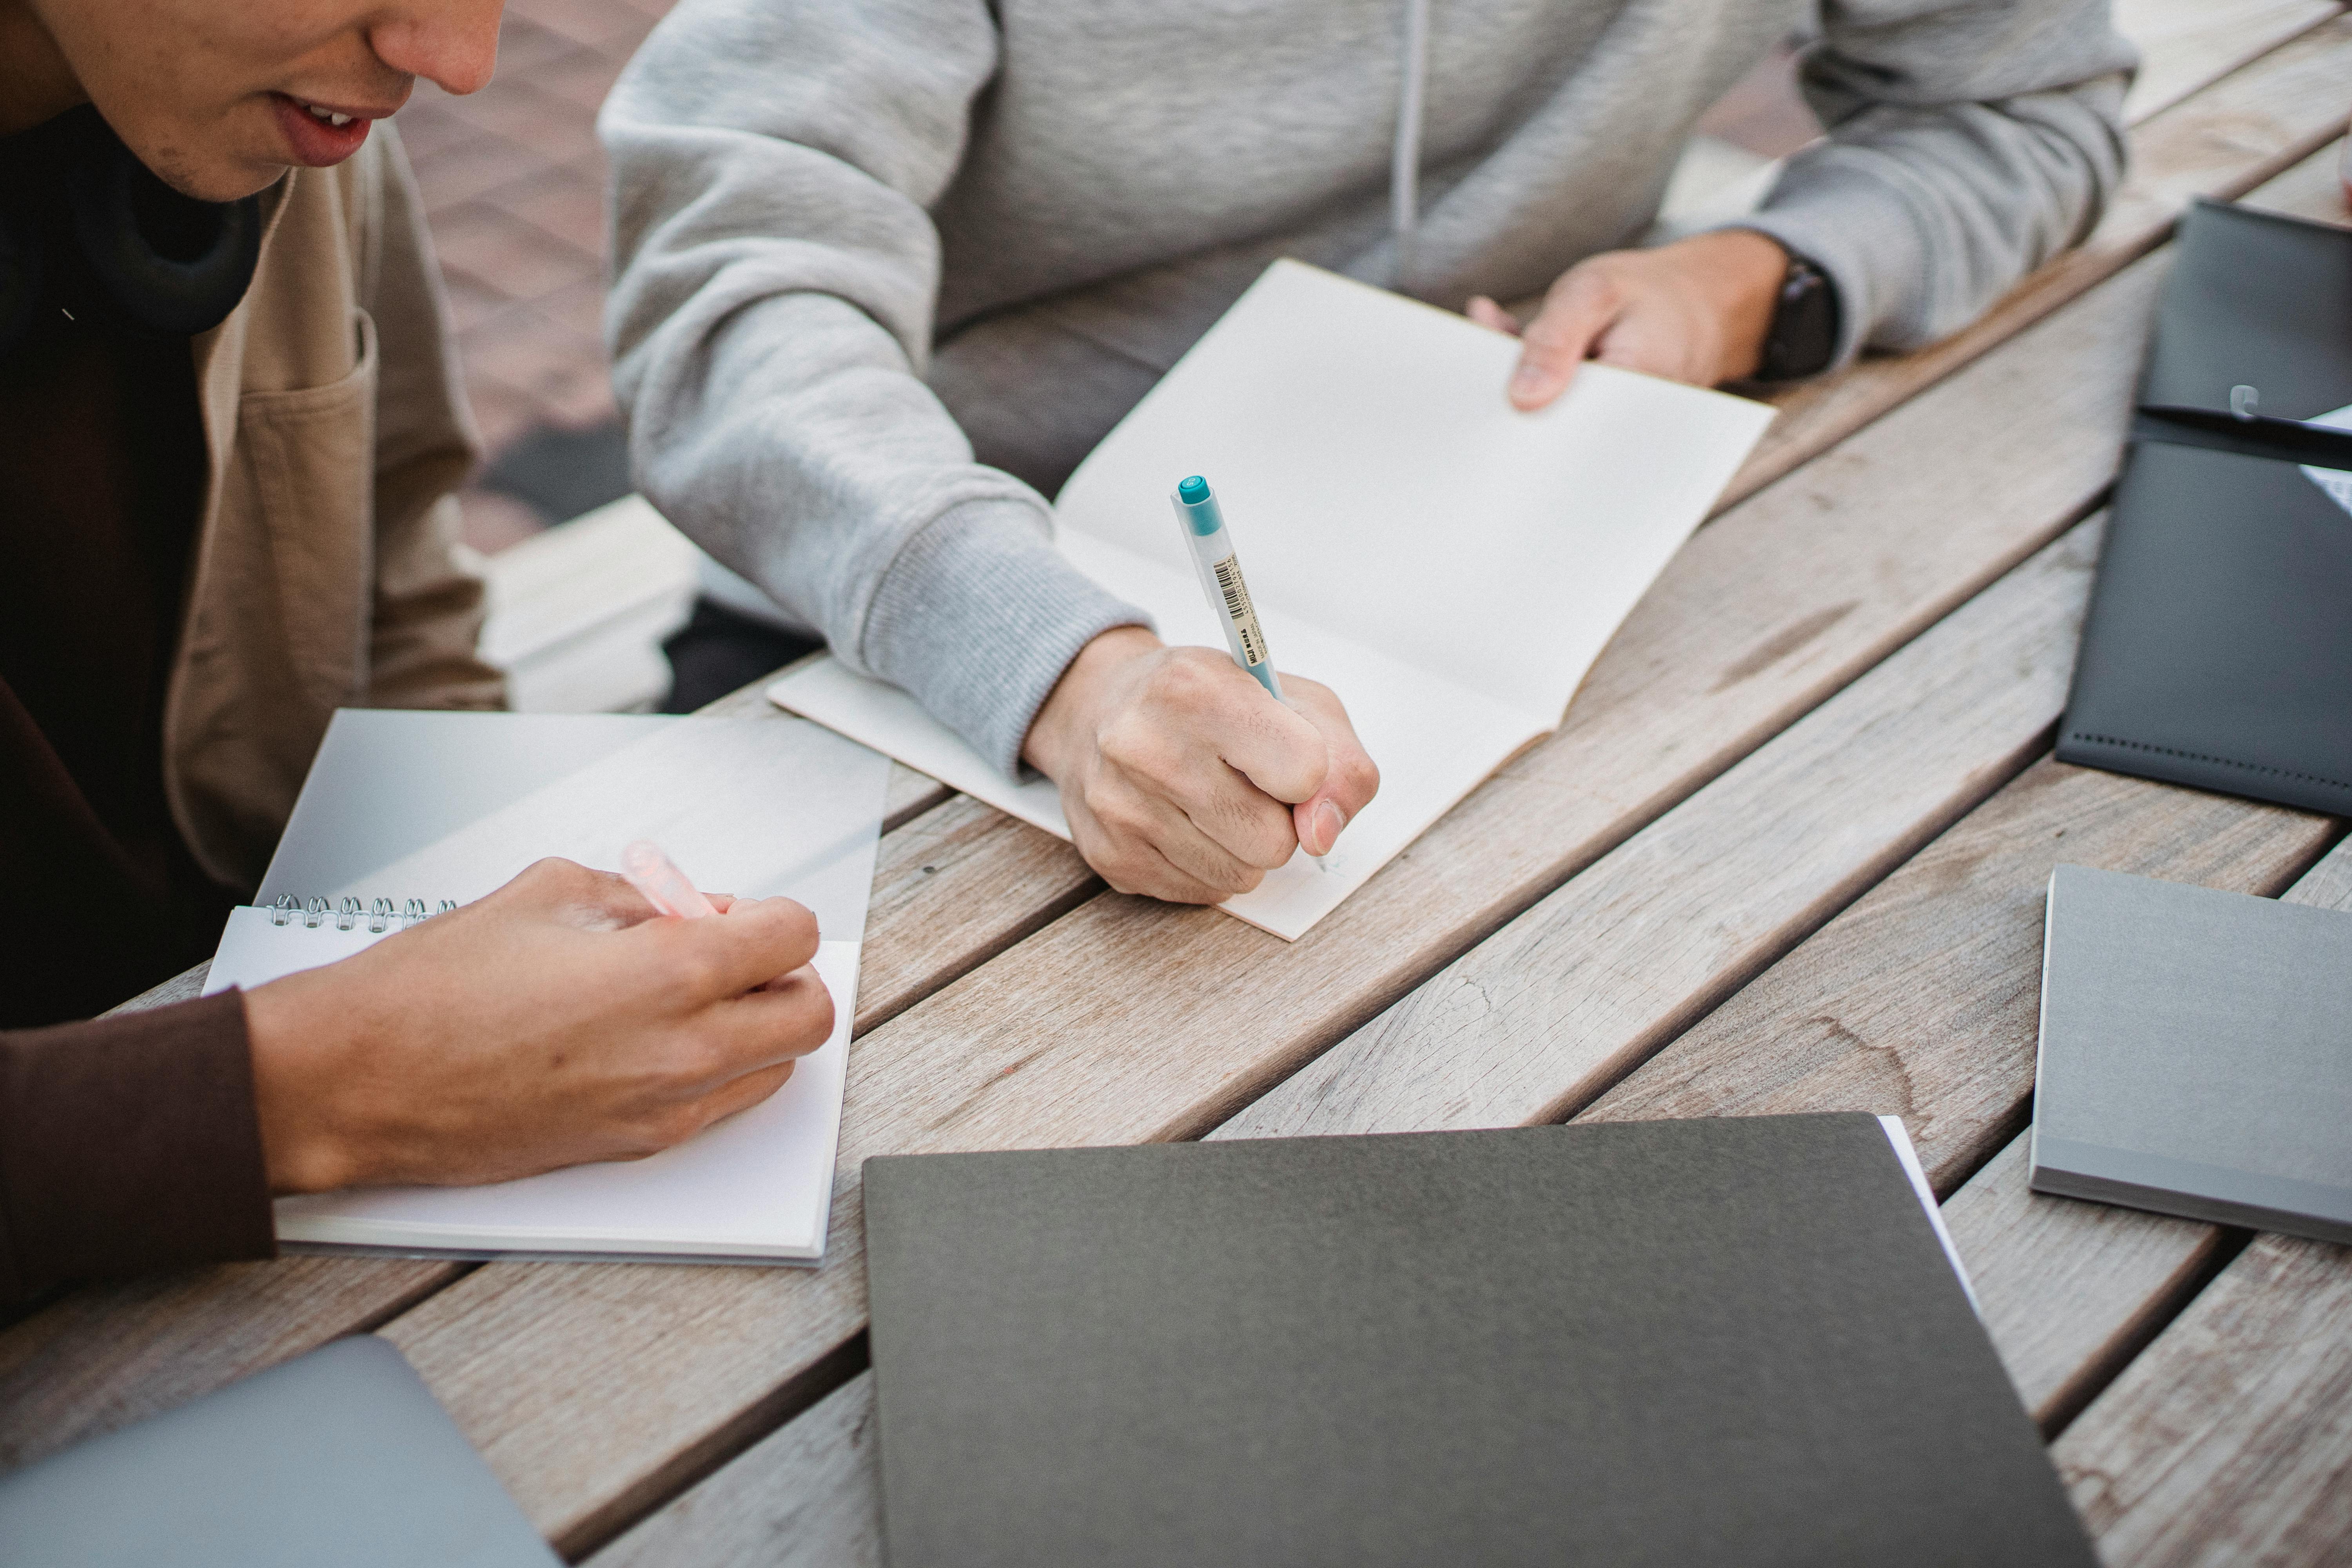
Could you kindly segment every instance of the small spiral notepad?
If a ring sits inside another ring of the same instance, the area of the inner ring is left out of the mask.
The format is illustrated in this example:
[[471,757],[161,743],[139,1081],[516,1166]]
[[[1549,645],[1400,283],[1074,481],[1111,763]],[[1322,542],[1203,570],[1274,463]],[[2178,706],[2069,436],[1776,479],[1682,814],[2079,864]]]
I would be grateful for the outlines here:
[[[835,1034],[768,1100],[647,1160],[585,1165],[486,1186],[357,1189],[278,1200],[277,1235],[291,1248],[467,1257],[527,1256],[803,1263],[821,1259],[827,1229],[859,957],[889,764],[886,758],[805,721],[761,719],[605,721],[554,716],[346,711],[337,714],[262,890],[268,901],[233,910],[205,989],[249,988],[354,955],[486,895],[546,855],[611,869],[632,838],[656,839],[699,888],[752,897],[789,894],[816,912],[823,938],[814,966],[835,1001]],[[348,873],[347,884],[295,893],[291,883]]]

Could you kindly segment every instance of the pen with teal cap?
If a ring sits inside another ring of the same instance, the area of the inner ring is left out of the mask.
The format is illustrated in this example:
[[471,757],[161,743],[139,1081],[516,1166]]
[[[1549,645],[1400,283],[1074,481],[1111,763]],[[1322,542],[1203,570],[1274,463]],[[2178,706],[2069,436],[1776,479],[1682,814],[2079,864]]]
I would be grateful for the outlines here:
[[[1171,499],[1202,587],[1223,626],[1230,653],[1238,665],[1255,679],[1274,699],[1296,709],[1285,696],[1245,583],[1236,552],[1217,501],[1203,476],[1195,475],[1182,479]],[[1325,857],[1309,855],[1321,869],[1330,869]]]
[[1246,586],[1235,551],[1217,501],[1204,478],[1197,475],[1182,479],[1172,499],[1203,588],[1223,624],[1232,658],[1277,700],[1286,700]]

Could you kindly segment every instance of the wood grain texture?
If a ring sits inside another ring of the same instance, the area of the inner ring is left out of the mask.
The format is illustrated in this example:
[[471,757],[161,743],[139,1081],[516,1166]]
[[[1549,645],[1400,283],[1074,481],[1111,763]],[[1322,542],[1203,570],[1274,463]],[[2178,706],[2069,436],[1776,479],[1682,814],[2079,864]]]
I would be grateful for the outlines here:
[[[1846,473],[1822,472],[1812,488],[1790,487],[1770,517],[1753,517],[1745,528],[1731,526],[1743,515],[1737,510],[1700,538],[1728,532],[1736,542],[1689,551],[1654,601],[1684,596],[1678,611],[1645,610],[1620,638],[1570,718],[1587,732],[1580,745],[1555,745],[1537,765],[1481,793],[1496,798],[1475,811],[1457,812],[1448,826],[1456,837],[1442,847],[1453,852],[1475,832],[1490,840],[1509,837],[1524,806],[1581,791],[1589,779],[1618,795],[1581,805],[1582,837],[1562,835],[1572,847],[1562,855],[1556,840],[1502,868],[1507,895],[1559,877],[1608,847],[1612,831],[1621,837],[1740,754],[1911,632],[2036,546],[2068,516],[2068,506],[2050,506],[2050,495],[2070,488],[2064,463],[2038,458],[2031,472],[2020,474],[2021,514],[2041,510],[2042,520],[2019,529],[2012,517],[1987,532],[1970,532],[1974,519],[1953,521],[1943,534],[1899,528],[1890,549],[1872,549],[1868,531],[1880,525],[1872,505],[1902,515],[1912,503],[1894,493],[1897,468],[1906,460],[1901,442],[1874,452],[1850,442]],[[551,1278],[601,1272],[572,1266],[533,1266],[480,1271],[499,1276],[461,1311],[446,1309],[434,1343],[447,1349],[466,1330],[471,1306],[487,1309],[476,1328],[486,1337],[511,1331],[520,1337],[515,1354],[480,1357],[453,1386],[503,1377],[536,1378],[515,1422],[536,1429],[572,1426],[576,1434],[613,1418],[624,1428],[612,1446],[627,1450],[615,1467],[580,1466],[559,1440],[543,1449],[525,1441],[510,1450],[520,1464],[541,1453],[569,1468],[565,1476],[531,1482],[535,1510],[545,1520],[586,1519],[595,1510],[593,1489],[612,1476],[645,1478],[656,1472],[664,1456],[682,1452],[695,1434],[722,1429],[742,1408],[757,1404],[780,1371],[788,1373],[805,1348],[732,1357],[703,1341],[778,1326],[811,1342],[856,1327],[863,1304],[812,1325],[797,1293],[810,1281],[857,1269],[854,1247],[844,1247],[821,1276],[792,1275],[796,1291],[773,1312],[736,1312],[738,1284],[708,1277],[729,1274],[739,1282],[750,1270],[635,1270],[639,1274],[695,1280],[713,1286],[708,1310],[677,1307],[698,1291],[683,1287],[651,1304],[623,1299],[605,1304],[600,1288]],[[1357,942],[1393,940],[1406,950],[1398,962],[1368,965],[1332,991],[1303,993],[1300,1006],[1307,1023],[1260,998],[1235,1011],[1229,1022],[1247,1028],[1268,1007],[1278,1034],[1268,1055],[1296,1054],[1362,1016],[1365,993],[1377,995],[1384,978],[1394,990],[1433,965],[1431,944],[1416,940],[1417,925],[1392,907],[1382,920],[1368,921],[1353,933]],[[2085,420],[2105,430],[2061,384],[2053,402],[2044,381],[2063,382],[2053,353],[2046,378],[2022,363],[2010,363],[1972,395],[1982,399],[1975,431],[1960,430],[1959,444],[1985,437],[1986,410],[2005,400],[2012,435],[2040,446],[2051,428],[2081,428]],[[1084,907],[1118,942],[1108,955],[1100,942],[1086,941],[1055,951],[1043,971],[1031,971],[1015,991],[1025,997],[1038,973],[1118,967],[1106,962],[1159,937],[1163,918],[1194,931],[1204,917],[1118,909],[1127,901],[1097,898]],[[1833,529],[1815,531],[1801,515],[1809,508],[1842,521],[1849,537],[1864,541],[1850,578],[1829,585],[1844,595],[1814,602],[1781,590],[1796,574],[1773,568],[1778,557],[1815,547],[1844,559]],[[1494,904],[1493,889],[1455,888],[1436,856],[1423,850],[1419,872],[1392,879],[1400,897],[1437,896],[1437,922],[1448,934],[1437,948],[1475,936],[1477,909]],[[2267,156],[2259,126],[2236,141],[2223,133],[2204,149],[2201,178],[2259,168]],[[1686,724],[1656,739],[1663,751],[1647,774],[1632,777],[1593,763],[1629,749],[1644,752],[1653,739],[1643,731],[1660,709],[1687,715]],[[922,1031],[908,1029],[904,1060],[919,1074],[923,1047],[937,1058],[952,1047],[972,1015],[946,1009]],[[1928,455],[1919,490],[1953,486],[1959,466],[1937,468],[1935,424],[1924,424],[1910,446]],[[1654,703],[1644,715],[1607,719],[1608,703],[1594,700],[1613,685],[1618,693],[1644,692]],[[1177,1115],[1163,1127],[1192,1123],[1247,1094],[1251,1075],[1226,1072],[1233,1083],[1201,1111]],[[1160,1036],[1214,1054],[1227,1037],[1185,1033],[1191,1020],[1175,1016]],[[1224,974],[1248,961],[1212,933],[1212,974]],[[1071,1022],[1083,1030],[1103,1016],[1101,1001],[1090,993],[1067,1012]],[[2257,107],[2274,132],[2303,110],[2284,92],[2281,103]],[[1008,1020],[1008,1031],[1041,1038],[1033,997],[1020,1016]],[[1724,658],[1712,631],[1720,625],[1743,642],[1735,658]],[[629,1330],[609,1349],[594,1342],[597,1330],[616,1321]],[[2088,363],[2093,383],[2105,374],[2100,353],[2082,352],[2079,342],[2069,353]],[[1686,653],[1705,679],[1697,685],[1675,684]],[[2074,483],[2077,511],[2105,477],[2099,473],[2085,485]],[[682,1366],[678,1378],[648,1376],[647,1367],[668,1367],[672,1351]],[[1148,1019],[1154,1003],[1147,996],[1124,1011],[1132,1018]],[[1043,1091],[1049,1101],[1073,1093],[1066,1077]],[[1796,605],[1792,612],[1759,617],[1757,601],[1778,605]],[[1686,572],[1685,563],[1703,555],[1713,558],[1707,572]],[[1042,1009],[1046,1037],[1056,1026],[1055,1008]],[[1757,584],[1764,584],[1742,612],[1737,603]],[[877,1081],[881,1092],[898,1091],[887,1077]],[[566,1310],[575,1300],[587,1307],[577,1318]],[[615,1380],[635,1382],[635,1391],[614,1388]],[[1867,590],[1859,596],[1845,591],[1852,583]],[[1763,700],[1738,689],[1757,685]],[[576,1372],[575,1400],[565,1395]],[[2137,321],[2126,324],[2125,336],[2136,336]],[[855,1207],[846,1211],[854,1239]],[[1466,904],[1475,917],[1465,921],[1460,912]],[[589,1447],[603,1446],[602,1436],[589,1436]],[[626,1514],[607,1507],[604,1518]],[[2183,146],[2197,139],[2179,132]],[[967,1001],[986,1002],[975,990]],[[2297,77],[2287,86],[2302,92]]]
[[2194,196],[2232,199],[2298,161],[2342,132],[2348,109],[2341,85],[2352,69],[2352,23],[2339,15],[2226,78],[2209,61],[2210,86],[2133,129],[2131,171],[2085,244],[2033,273],[1969,328],[1910,354],[1864,359],[1840,374],[1779,394],[1780,417],[1726,493],[1733,500],[1770,483],[2160,245]]
[[885,837],[877,868],[858,989],[856,1029],[861,1035],[1043,926],[1104,886],[1070,844],[966,796],[957,795]]
[[199,997],[208,973],[208,959],[106,1011],[101,1016],[110,1016],[158,1007]]
[[757,1436],[747,1413],[863,1325],[855,1167],[864,1154],[915,1149],[1086,1143],[1197,1136],[1730,765],[2045,542],[2090,506],[2111,475],[2160,263],[2151,258],[1700,531],[1606,651],[1559,733],[1508,765],[1301,942],[1286,944],[1219,913],[1102,894],[863,1037],[854,1052],[832,1255],[817,1272],[488,1266],[387,1327],[533,1519],[570,1551],[593,1547],[702,1468],[733,1432]]
[[1261,1137],[1486,1127],[1561,1120],[1762,969],[2042,751],[2063,703],[2098,542],[2095,521],[2051,545],[1643,832],[1502,929],[1216,1131],[1215,1137]]
[[2224,1233],[2213,1226],[2129,1209],[2035,1194],[2029,1189],[2029,1138],[2020,1134],[1943,1205],[1946,1221],[1976,1288],[1987,1329],[2024,1405],[2047,1436],[2062,1427],[2206,1280],[2226,1254]]
[[763,1568],[883,1568],[872,1375],[859,1375],[728,1465],[725,1486],[705,1486],[689,1491],[589,1560],[597,1568],[671,1568],[677,1564],[760,1564]]
[[303,1258],[171,1271],[117,1284],[83,1288],[0,1334],[0,1469],[10,1468],[79,1440],[114,1429],[389,1317],[464,1273],[466,1266],[444,1261]]
[[2342,225],[2352,225],[2352,203],[2348,203],[2340,170],[2345,143],[2339,137],[2241,199],[2241,205]]
[[2336,0],[2116,0],[2114,25],[2142,51],[2139,69],[2126,100],[2125,120],[2135,124],[2172,106],[2218,77],[2244,65],[2342,10]]
[[2074,1502],[2109,1565],[2145,1568],[2173,1564],[2339,1564],[2352,1559],[2352,1248],[2269,1234],[2259,1236],[2059,1438],[2052,1452]]
[[2327,817],[2044,761],[2038,763],[1591,1107],[1589,1119],[1624,1120],[1839,1109],[1903,1115],[1936,1190],[1947,1194],[2021,1128],[2032,1081],[2043,901],[2051,868],[2061,861],[2259,893],[2279,892],[2321,854],[2336,831]]

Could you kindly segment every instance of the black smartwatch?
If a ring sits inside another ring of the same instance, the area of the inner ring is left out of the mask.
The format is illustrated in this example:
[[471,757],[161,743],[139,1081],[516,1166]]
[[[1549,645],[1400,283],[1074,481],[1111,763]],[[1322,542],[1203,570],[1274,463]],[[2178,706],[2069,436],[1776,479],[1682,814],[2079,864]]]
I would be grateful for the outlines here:
[[1810,259],[1790,250],[1773,317],[1764,342],[1755,380],[1766,382],[1793,381],[1814,375],[1828,368],[1834,357],[1840,335],[1840,305],[1834,282]]

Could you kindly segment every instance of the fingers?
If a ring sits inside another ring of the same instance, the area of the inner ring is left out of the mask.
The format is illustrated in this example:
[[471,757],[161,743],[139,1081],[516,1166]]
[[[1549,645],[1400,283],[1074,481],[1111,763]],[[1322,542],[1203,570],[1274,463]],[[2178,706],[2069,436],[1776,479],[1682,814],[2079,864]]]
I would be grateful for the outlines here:
[[793,1071],[794,1062],[788,1061],[742,1076],[704,1099],[695,1108],[700,1121],[694,1131],[698,1132],[727,1118],[762,1103],[785,1085]]
[[1505,310],[1491,298],[1481,295],[1473,297],[1465,307],[1465,315],[1474,323],[1506,335],[1517,336],[1521,330],[1521,324],[1515,316]]
[[1607,270],[1588,261],[1565,273],[1549,292],[1541,311],[1522,331],[1523,352],[1508,384],[1507,395],[1514,406],[1528,412],[1549,405],[1568,387],[1577,367],[1625,308],[1626,300]]
[[1342,830],[1376,795],[1380,784],[1380,770],[1359,741],[1342,704],[1328,688],[1303,678],[1290,677],[1285,685],[1299,712],[1314,725],[1326,747],[1328,760],[1324,781],[1314,794],[1293,808],[1297,842],[1311,855],[1328,854]]
[[689,1007],[737,995],[809,963],[820,942],[817,922],[807,908],[788,898],[737,899],[726,913],[704,919],[646,923],[643,938],[663,955],[661,962],[677,986],[681,1002]]

